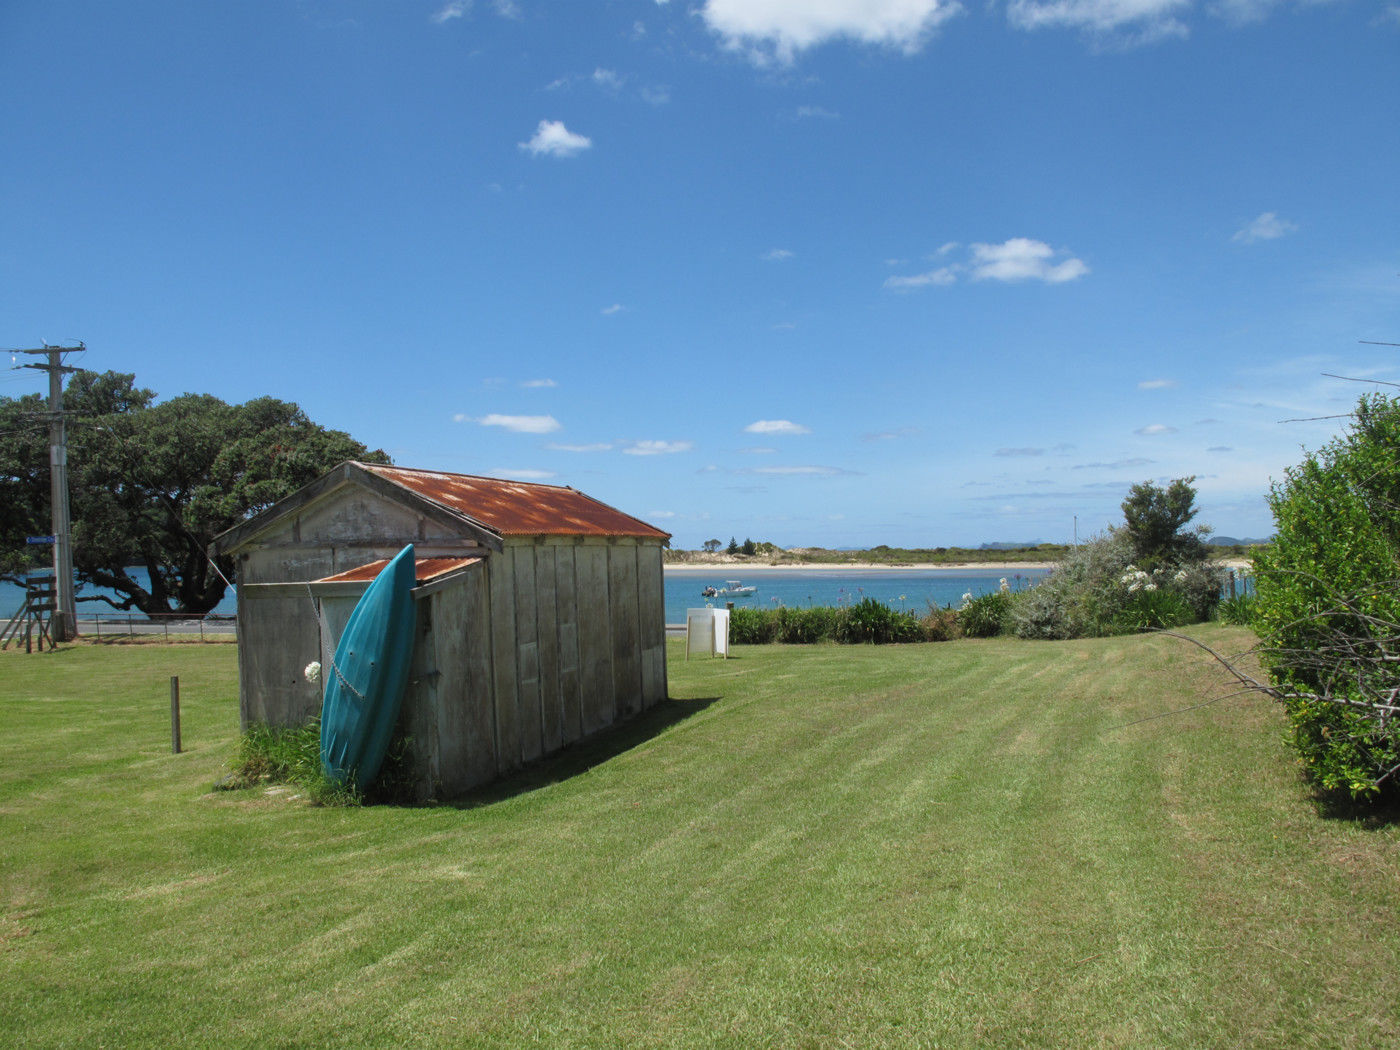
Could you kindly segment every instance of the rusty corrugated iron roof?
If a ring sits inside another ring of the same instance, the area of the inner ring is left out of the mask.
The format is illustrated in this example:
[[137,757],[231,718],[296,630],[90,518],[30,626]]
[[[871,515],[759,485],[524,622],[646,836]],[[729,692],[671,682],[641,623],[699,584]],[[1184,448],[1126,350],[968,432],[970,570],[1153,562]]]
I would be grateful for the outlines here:
[[[482,560],[486,555],[475,555],[470,557],[442,557],[418,559],[415,564],[416,584],[421,585],[434,579]],[[390,559],[381,559],[314,581],[316,583],[372,582],[388,564]]]
[[503,536],[560,535],[669,539],[669,534],[571,488],[477,476],[362,463],[356,466],[480,523]]

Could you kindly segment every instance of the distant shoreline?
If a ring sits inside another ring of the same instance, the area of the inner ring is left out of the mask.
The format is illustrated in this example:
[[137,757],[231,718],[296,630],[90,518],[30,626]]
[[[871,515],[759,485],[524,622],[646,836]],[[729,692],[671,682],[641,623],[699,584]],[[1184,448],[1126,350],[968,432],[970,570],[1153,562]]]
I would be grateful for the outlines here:
[[903,564],[795,562],[785,562],[781,564],[740,564],[733,562],[699,563],[670,563],[663,565],[666,574],[679,573],[713,576],[721,576],[727,573],[757,575],[795,571],[804,572],[823,571],[872,574],[891,574],[905,572],[923,572],[937,570],[990,570],[1005,569],[1013,571],[1029,569],[1048,569],[1054,566],[1054,562],[1025,562],[910,563]]
[[[726,561],[710,563],[668,563],[663,566],[664,574],[690,575],[737,578],[787,572],[827,572],[878,575],[911,572],[947,571],[1050,570],[1058,563],[1051,561],[928,563],[890,564],[859,563],[785,562],[781,564],[744,564]],[[1237,570],[1250,568],[1252,564],[1248,559],[1228,558],[1213,562],[1223,568]]]

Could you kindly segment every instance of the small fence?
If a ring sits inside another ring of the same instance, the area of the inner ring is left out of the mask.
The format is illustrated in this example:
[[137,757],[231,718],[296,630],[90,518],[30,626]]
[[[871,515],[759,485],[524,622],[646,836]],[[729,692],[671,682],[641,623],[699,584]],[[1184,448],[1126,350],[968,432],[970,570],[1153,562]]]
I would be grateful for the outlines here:
[[87,614],[80,609],[77,622],[79,636],[97,642],[147,639],[154,640],[202,642],[228,642],[237,640],[237,619],[233,616],[193,617],[181,614],[160,614],[112,613]]

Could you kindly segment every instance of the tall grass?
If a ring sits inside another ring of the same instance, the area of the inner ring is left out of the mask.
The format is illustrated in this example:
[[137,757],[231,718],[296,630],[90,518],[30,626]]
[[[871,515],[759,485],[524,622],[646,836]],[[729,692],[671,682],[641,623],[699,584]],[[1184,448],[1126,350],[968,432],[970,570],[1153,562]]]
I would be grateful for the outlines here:
[[231,790],[267,783],[284,784],[299,788],[311,802],[321,805],[359,805],[363,800],[363,795],[353,782],[336,782],[327,777],[321,759],[320,721],[318,717],[301,726],[281,727],[258,723],[251,723],[238,740],[233,773],[219,782],[220,787]]

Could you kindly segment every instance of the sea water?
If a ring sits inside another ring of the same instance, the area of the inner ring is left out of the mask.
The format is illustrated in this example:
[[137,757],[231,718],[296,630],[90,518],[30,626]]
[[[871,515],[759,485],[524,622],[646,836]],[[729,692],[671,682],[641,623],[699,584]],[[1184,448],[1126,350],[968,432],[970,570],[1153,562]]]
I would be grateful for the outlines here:
[[[977,596],[998,590],[1003,578],[1011,590],[1024,590],[1047,576],[1048,568],[1014,569],[1004,567],[867,570],[855,569],[766,569],[762,567],[711,566],[703,567],[668,568],[665,572],[665,617],[667,624],[685,623],[685,609],[711,605],[719,607],[732,600],[737,608],[797,608],[851,605],[869,597],[896,609],[922,615],[932,606],[961,605],[965,593]],[[757,588],[755,594],[741,597],[721,596],[706,599],[701,593],[706,586],[725,587],[726,580],[737,578]]]
[[[77,601],[76,610],[80,620],[99,615],[105,618],[113,615],[125,617],[126,613],[103,601],[83,601],[84,596],[105,595],[120,601],[121,597],[116,591],[83,584],[76,592]],[[25,590],[21,585],[0,582],[0,621],[7,620],[23,605]],[[234,589],[229,588],[220,603],[211,612],[217,615],[233,615],[236,611],[236,594]],[[148,586],[149,578],[144,568],[128,567],[126,571],[139,584]],[[144,615],[134,609],[129,612],[139,620]],[[39,569],[34,574],[41,574],[47,570]]]
[[[980,595],[998,589],[1004,577],[1012,590],[1022,590],[1045,577],[1045,568],[1015,570],[1002,567],[979,569],[900,569],[890,570],[822,569],[796,570],[759,567],[711,566],[666,569],[665,576],[665,622],[672,624],[685,623],[685,609],[735,602],[736,608],[774,608],[780,605],[794,608],[852,605],[867,597],[921,615],[931,606],[960,605],[964,594]],[[755,595],[705,599],[700,592],[707,586],[723,587],[727,579],[737,578],[757,587]],[[24,589],[12,584],[0,584],[0,618],[9,618],[22,604]],[[104,602],[78,602],[79,618],[115,612]],[[214,612],[223,616],[236,612],[235,591],[230,589]],[[133,568],[128,570],[137,581],[145,582],[145,571]],[[78,596],[97,593],[116,594],[96,588],[82,588]]]

